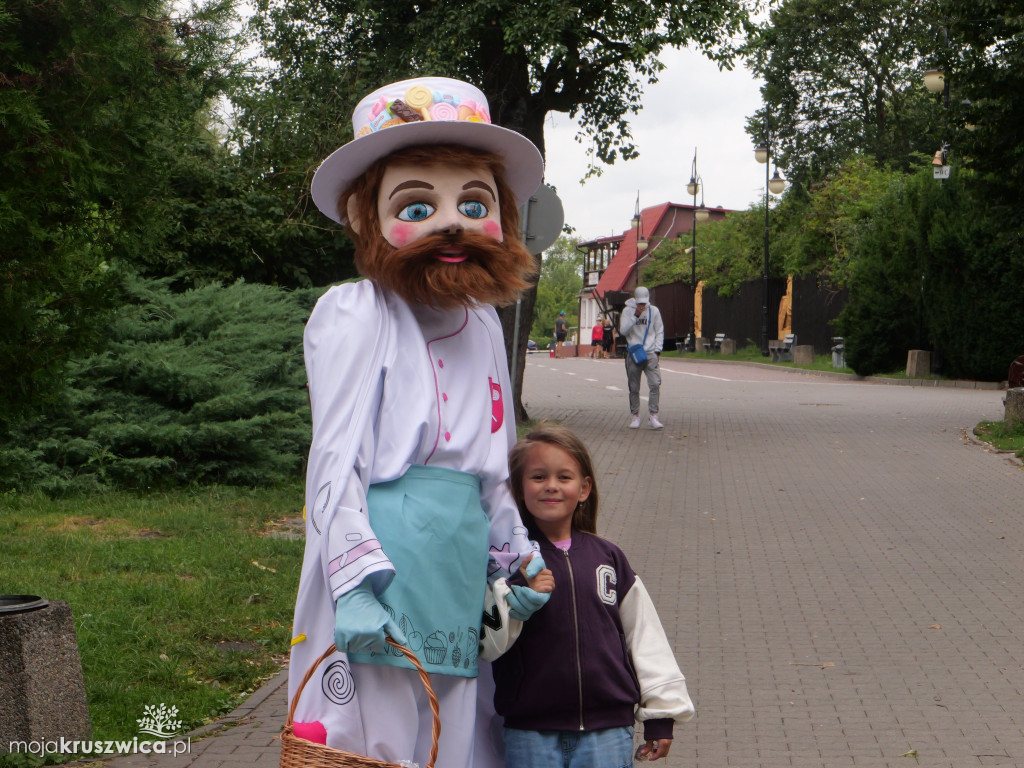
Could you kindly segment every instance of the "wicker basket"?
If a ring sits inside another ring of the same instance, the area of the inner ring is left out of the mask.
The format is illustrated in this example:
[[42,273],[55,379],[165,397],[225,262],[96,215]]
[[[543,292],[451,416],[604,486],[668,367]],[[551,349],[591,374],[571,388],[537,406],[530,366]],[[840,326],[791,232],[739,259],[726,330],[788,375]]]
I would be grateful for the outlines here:
[[[336,652],[332,644],[307,670],[290,704],[286,722],[282,732],[281,768],[401,768],[395,764],[331,748],[325,745],[308,741],[294,735],[293,720],[299,699],[306,685],[322,662]],[[429,676],[413,652],[388,637],[387,642],[405,656],[417,669],[427,694],[433,718],[432,733],[432,745],[427,768],[433,768],[436,763],[441,726],[437,699],[430,683]]]

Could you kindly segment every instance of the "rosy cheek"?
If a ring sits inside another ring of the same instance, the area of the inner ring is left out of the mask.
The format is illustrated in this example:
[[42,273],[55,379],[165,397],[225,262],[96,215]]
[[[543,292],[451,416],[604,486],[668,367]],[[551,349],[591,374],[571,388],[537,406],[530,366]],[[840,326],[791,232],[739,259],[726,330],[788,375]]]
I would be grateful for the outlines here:
[[396,223],[391,226],[385,234],[385,238],[394,248],[400,248],[408,244],[413,237],[415,229],[413,226],[407,223]]
[[482,226],[482,230],[484,234],[496,240],[501,241],[503,240],[503,236],[500,224],[494,221],[485,221]]

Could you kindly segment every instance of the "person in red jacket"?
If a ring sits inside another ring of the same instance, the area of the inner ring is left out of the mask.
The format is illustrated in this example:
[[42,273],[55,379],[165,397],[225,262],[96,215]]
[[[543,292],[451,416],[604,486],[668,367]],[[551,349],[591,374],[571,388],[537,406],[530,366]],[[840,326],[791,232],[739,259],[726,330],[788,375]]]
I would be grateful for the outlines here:
[[654,605],[640,579],[618,546],[596,535],[598,497],[592,461],[584,444],[572,431],[558,425],[542,423],[517,444],[510,454],[510,484],[514,499],[556,585],[548,601],[526,622],[511,649],[493,663],[496,711],[504,718],[505,765],[521,768],[616,768],[633,765],[633,722],[643,722],[644,736],[635,758],[654,760],[668,756],[672,743],[674,722],[690,720],[695,709]]

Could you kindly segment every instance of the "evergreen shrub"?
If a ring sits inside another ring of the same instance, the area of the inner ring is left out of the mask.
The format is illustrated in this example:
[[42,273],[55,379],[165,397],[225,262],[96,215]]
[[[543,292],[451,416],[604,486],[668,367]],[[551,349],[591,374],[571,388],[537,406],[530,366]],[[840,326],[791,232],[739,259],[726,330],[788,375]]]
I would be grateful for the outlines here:
[[55,408],[12,425],[0,446],[0,488],[16,489],[37,488],[51,493],[118,488],[154,488],[203,483],[218,483],[249,486],[273,484],[300,476],[309,440],[309,412],[302,355],[302,332],[320,289],[290,291],[258,284],[209,285],[182,293],[171,292],[168,280],[128,279],[128,299],[109,325],[107,343],[99,353],[71,362],[64,392]]

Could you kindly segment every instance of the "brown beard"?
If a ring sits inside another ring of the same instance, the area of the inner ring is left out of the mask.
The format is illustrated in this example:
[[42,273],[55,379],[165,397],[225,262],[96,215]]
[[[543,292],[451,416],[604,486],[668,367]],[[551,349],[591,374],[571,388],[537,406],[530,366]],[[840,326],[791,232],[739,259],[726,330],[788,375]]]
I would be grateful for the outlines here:
[[[505,243],[475,232],[462,232],[454,235],[438,234],[429,235],[397,249],[381,237],[372,240],[361,254],[363,273],[382,287],[393,291],[410,304],[425,304],[441,309],[450,309],[467,305],[471,299],[501,306],[511,304],[528,285],[523,276],[534,272],[534,260],[519,242]],[[448,263],[438,259],[439,254],[447,248],[460,248],[466,257],[461,263]]]

